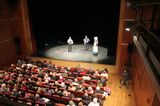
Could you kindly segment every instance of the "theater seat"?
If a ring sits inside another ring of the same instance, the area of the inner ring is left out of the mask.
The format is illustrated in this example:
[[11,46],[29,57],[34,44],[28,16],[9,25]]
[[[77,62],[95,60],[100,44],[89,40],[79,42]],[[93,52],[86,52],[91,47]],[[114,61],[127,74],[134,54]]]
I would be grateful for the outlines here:
[[70,99],[69,97],[62,96],[61,99],[62,103],[67,104],[69,103]]
[[60,103],[56,103],[55,106],[67,106],[64,104]]
[[40,106],[46,106],[45,102],[36,101],[34,102]]
[[95,97],[97,97],[99,99],[104,100],[105,99],[103,95],[99,93],[94,93]]
[[91,80],[90,82],[96,86],[97,86],[97,82],[98,84],[97,80]]
[[82,97],[84,94],[84,92],[82,91],[74,91],[73,94],[77,97]]
[[60,102],[61,102],[61,97],[58,95],[54,95],[51,97],[55,100],[53,101]]
[[78,104],[81,100],[81,98],[75,97],[70,99],[72,100],[72,101]]

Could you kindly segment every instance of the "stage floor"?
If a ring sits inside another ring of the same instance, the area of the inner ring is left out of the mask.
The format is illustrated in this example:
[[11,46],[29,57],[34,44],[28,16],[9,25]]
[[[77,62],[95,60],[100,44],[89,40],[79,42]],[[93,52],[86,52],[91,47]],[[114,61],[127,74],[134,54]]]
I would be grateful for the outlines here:
[[85,49],[84,45],[80,44],[75,44],[74,46],[73,44],[72,51],[70,52],[68,52],[68,45],[53,46],[43,51],[40,51],[33,55],[34,56],[40,57],[44,57],[48,58],[64,60],[73,61],[88,62],[92,63],[109,64],[114,65],[115,63],[115,57],[113,56],[108,56],[108,49],[104,47],[99,46],[98,49],[99,50],[98,55],[94,55],[92,52],[92,49],[93,45],[89,45],[89,50],[85,50]]

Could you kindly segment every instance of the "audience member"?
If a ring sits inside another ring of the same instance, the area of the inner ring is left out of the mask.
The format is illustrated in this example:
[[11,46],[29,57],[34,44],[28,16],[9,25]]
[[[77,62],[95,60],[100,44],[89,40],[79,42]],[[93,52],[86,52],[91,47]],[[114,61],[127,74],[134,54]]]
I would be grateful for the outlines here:
[[94,98],[92,102],[90,102],[88,106],[100,106],[98,102],[98,99],[96,98]]

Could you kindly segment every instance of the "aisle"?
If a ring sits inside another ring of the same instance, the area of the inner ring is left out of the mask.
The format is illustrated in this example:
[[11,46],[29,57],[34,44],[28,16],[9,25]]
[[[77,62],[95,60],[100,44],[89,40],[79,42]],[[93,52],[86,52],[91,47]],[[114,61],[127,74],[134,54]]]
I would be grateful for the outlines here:
[[119,82],[120,78],[121,78],[119,74],[112,74],[109,76],[108,87],[110,87],[112,90],[112,94],[106,98],[106,101],[104,102],[104,106],[136,106],[135,99],[135,97],[133,93],[133,89],[131,85],[131,83],[129,83],[129,89],[125,89],[127,88],[124,86],[121,88],[119,88],[120,83]]

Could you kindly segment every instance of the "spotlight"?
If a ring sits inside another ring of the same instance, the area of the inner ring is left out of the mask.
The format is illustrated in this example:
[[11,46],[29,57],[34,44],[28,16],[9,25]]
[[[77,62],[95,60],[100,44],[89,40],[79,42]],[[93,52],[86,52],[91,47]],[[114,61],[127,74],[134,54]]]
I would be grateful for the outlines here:
[[130,31],[130,28],[125,28],[126,31]]
[[130,31],[133,26],[134,26],[134,22],[133,21],[129,21],[127,22],[126,23],[125,30],[128,31]]

